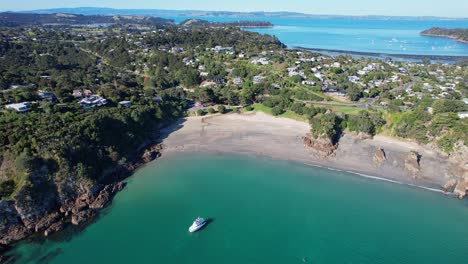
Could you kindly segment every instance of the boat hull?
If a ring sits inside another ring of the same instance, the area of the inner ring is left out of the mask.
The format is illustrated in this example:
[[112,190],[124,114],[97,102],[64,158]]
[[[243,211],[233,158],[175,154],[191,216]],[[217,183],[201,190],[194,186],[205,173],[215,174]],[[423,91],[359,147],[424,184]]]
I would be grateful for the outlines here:
[[192,226],[190,227],[189,230],[190,233],[193,233],[199,230],[205,226],[206,224],[206,222],[204,222],[204,223],[198,226],[194,226],[196,227]]

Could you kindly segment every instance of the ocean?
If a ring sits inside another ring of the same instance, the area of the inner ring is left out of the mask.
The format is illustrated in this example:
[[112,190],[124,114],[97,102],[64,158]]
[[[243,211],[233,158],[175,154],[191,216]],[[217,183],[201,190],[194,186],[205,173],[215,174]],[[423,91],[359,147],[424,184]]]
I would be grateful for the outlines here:
[[[11,254],[19,256],[17,263],[162,263],[166,264],[199,263],[359,263],[363,264],[408,263],[438,263],[465,264],[468,258],[468,203],[438,193],[396,184],[373,180],[347,173],[308,166],[288,161],[230,155],[193,154],[185,153],[166,156],[137,171],[128,181],[128,186],[116,196],[111,206],[102,212],[96,222],[82,230],[73,230],[45,239],[20,243]],[[187,229],[198,215],[209,219],[209,224],[199,232],[191,234]]]
[[[451,39],[435,37],[421,36],[419,32],[434,27],[457,28],[468,28],[468,20],[390,20],[333,18],[326,19],[316,18],[240,18],[218,17],[194,17],[211,21],[222,22],[240,20],[259,20],[272,22],[274,28],[260,28],[248,30],[264,34],[273,35],[277,37],[290,48],[298,47],[333,50],[391,54],[418,55],[445,56],[468,56],[468,44],[457,42]],[[190,17],[166,17],[174,20],[178,23]]]

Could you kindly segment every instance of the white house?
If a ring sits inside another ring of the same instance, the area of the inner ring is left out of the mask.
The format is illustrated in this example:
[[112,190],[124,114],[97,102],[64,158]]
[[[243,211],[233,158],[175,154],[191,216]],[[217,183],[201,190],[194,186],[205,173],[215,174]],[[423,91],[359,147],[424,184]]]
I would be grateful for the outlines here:
[[22,103],[10,104],[6,105],[5,108],[8,109],[14,110],[18,112],[23,113],[29,111],[30,102],[23,102]]
[[458,115],[459,118],[461,119],[468,118],[468,112],[459,112]]
[[119,102],[119,106],[120,105],[124,107],[128,107],[127,108],[131,107],[132,103],[129,101],[123,101]]
[[79,101],[79,103],[82,107],[86,109],[102,106],[107,104],[107,100],[104,98],[98,95],[92,95],[87,97],[86,97]]

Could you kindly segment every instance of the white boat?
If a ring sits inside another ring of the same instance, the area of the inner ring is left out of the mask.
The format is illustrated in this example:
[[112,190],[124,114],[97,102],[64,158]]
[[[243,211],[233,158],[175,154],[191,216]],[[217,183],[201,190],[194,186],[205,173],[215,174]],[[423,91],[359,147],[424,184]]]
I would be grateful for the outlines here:
[[189,232],[192,233],[197,231],[203,227],[206,223],[205,219],[198,217],[189,228]]

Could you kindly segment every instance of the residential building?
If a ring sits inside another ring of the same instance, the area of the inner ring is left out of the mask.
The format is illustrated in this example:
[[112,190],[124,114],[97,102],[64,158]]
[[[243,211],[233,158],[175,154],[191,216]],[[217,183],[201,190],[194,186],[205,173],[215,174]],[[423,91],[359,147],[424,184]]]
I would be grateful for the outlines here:
[[92,95],[87,97],[86,97],[79,101],[79,103],[82,107],[86,109],[102,106],[107,104],[107,100],[104,98],[98,95]]
[[7,109],[9,109],[14,110],[18,112],[23,113],[29,111],[30,102],[21,102],[23,103],[9,104],[4,107]]
[[123,101],[119,102],[119,106],[120,105],[124,107],[128,107],[127,108],[131,107],[132,103],[129,101]]

